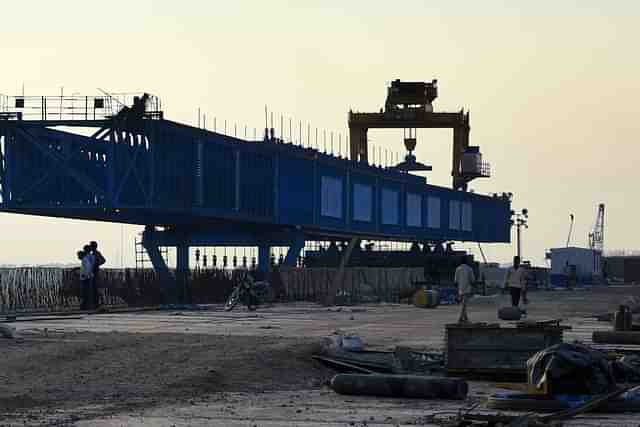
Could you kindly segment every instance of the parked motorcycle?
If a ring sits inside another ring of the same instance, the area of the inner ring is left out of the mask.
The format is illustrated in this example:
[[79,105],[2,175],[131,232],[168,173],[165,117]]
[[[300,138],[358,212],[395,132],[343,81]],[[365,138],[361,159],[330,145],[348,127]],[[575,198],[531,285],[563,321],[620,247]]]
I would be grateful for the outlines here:
[[253,277],[249,273],[245,273],[243,277],[239,281],[232,291],[225,304],[225,311],[231,311],[240,302],[246,305],[249,310],[252,311],[256,310],[258,305],[272,302],[274,298],[273,290],[268,281],[254,281]]

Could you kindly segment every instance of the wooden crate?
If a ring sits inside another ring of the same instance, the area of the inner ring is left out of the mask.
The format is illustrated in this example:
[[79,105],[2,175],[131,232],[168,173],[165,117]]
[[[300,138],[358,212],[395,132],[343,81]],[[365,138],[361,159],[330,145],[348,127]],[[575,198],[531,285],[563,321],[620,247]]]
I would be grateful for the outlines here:
[[460,325],[446,325],[446,359],[447,371],[452,374],[503,375],[522,377],[526,377],[526,362],[533,355],[539,351],[551,346],[562,342],[564,327],[558,326],[520,327],[507,327],[497,324],[488,325],[484,324],[478,324]]

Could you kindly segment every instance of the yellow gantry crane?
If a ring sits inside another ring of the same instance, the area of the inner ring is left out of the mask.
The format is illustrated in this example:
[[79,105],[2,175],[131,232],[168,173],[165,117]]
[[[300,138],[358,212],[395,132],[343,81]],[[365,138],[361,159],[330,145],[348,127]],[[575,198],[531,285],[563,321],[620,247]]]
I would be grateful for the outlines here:
[[429,82],[410,82],[395,80],[389,85],[384,109],[374,113],[349,112],[350,156],[351,160],[369,162],[368,130],[376,128],[404,128],[404,140],[408,153],[405,161],[396,167],[405,171],[416,170],[430,170],[430,167],[415,163],[415,158],[412,154],[416,144],[415,130],[419,128],[453,128],[452,176],[453,180],[452,188],[466,191],[468,184],[472,179],[491,176],[489,163],[483,162],[479,147],[469,145],[469,113],[462,110],[456,113],[442,112],[434,112],[432,103],[438,97],[437,80]]

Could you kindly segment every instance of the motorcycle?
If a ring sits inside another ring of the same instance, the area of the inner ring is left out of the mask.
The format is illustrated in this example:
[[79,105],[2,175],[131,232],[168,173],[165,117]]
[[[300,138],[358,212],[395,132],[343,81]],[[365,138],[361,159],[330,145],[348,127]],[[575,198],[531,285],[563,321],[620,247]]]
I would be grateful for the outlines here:
[[227,300],[225,306],[225,311],[231,311],[240,302],[244,303],[250,311],[256,310],[258,305],[272,302],[274,298],[273,291],[268,281],[254,281],[253,277],[248,273],[245,273],[233,290]]

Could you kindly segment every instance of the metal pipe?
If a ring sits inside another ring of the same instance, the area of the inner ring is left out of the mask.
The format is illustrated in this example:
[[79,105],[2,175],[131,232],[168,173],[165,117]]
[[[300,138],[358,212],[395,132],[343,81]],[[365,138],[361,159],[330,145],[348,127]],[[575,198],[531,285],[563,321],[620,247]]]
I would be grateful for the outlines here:
[[339,394],[354,395],[366,395],[392,397],[402,397],[436,399],[452,399],[461,400],[466,398],[468,391],[468,385],[465,380],[456,378],[446,378],[406,375],[360,374],[337,374],[331,381],[331,388]]

